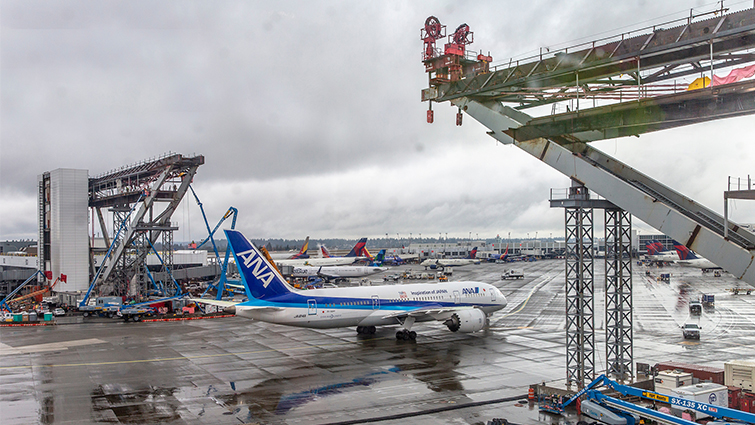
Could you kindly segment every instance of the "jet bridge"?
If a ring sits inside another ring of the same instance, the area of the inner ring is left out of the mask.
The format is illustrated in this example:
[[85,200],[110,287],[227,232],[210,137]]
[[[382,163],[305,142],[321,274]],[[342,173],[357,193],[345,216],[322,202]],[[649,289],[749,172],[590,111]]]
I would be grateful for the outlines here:
[[[746,282],[755,285],[755,235],[691,199],[592,147],[587,142],[656,131],[724,118],[755,114],[755,81],[741,80],[751,71],[755,72],[755,55],[749,51],[755,47],[755,10],[749,9],[728,14],[721,10],[657,25],[640,30],[542,54],[499,67],[468,66],[457,72],[458,78],[438,78],[447,74],[443,58],[454,52],[424,59],[425,67],[429,75],[429,88],[423,90],[423,101],[438,102],[448,101],[490,129],[488,134],[504,144],[513,144],[667,235],[678,240]],[[526,109],[560,102],[566,112],[537,117],[521,112]],[[668,83],[677,77],[701,75],[700,89]],[[730,69],[738,69],[725,77],[715,75],[728,73]]]

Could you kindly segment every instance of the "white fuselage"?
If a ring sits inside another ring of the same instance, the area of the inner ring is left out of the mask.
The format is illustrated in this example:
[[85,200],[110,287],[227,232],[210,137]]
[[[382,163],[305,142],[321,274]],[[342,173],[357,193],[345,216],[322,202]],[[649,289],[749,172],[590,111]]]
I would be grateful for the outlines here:
[[359,257],[330,257],[326,258],[321,258],[293,259],[279,260],[275,260],[275,263],[279,265],[302,266],[329,266],[348,265],[354,263]]
[[294,268],[292,276],[297,277],[322,276],[330,278],[349,278],[364,277],[385,271],[386,269],[378,267],[364,266],[323,266],[319,267],[309,266],[298,266]]
[[420,265],[427,267],[435,265],[443,267],[447,267],[451,266],[454,267],[458,267],[467,265],[472,264],[479,264],[481,260],[477,259],[470,259],[428,259],[423,261]]
[[455,311],[476,308],[490,314],[505,307],[507,302],[502,293],[493,285],[477,282],[448,282],[450,283],[395,285],[345,288],[317,289],[302,291],[297,290],[268,300],[253,300],[236,305],[236,315],[262,321],[293,326],[316,328],[330,328],[356,326],[376,326],[398,324],[396,316],[406,312],[410,312],[417,322],[436,320],[444,320],[451,317]]
[[693,267],[703,269],[721,269],[721,267],[715,264],[709,260],[701,257],[700,258],[685,260],[677,260],[676,263],[682,266],[689,267]]

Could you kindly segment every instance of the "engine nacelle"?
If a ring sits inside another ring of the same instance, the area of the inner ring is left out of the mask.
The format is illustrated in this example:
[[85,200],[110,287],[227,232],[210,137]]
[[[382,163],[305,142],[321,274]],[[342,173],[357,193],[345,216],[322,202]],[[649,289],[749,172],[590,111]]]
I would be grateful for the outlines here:
[[481,309],[473,308],[475,309],[464,310],[456,312],[448,319],[444,322],[450,331],[455,332],[470,333],[482,330],[486,322],[486,315]]

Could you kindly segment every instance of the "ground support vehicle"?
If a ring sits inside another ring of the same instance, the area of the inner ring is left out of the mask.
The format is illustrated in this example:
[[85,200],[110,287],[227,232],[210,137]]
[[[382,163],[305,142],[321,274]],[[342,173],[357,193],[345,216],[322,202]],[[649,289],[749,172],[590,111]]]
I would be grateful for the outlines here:
[[144,317],[148,317],[152,316],[157,312],[154,308],[146,306],[130,306],[121,308],[118,314],[120,316],[127,322],[131,320],[135,322],[141,321]]
[[100,316],[114,317],[118,312],[122,305],[122,297],[113,296],[111,297],[100,297],[96,299],[94,304],[88,305],[79,305],[78,310],[82,312],[84,317],[102,315]]
[[607,378],[605,375],[601,375],[564,403],[558,403],[551,409],[540,409],[555,412],[559,411],[563,412],[565,407],[579,399],[581,403],[582,412],[587,415],[610,425],[636,425],[636,417],[649,419],[658,423],[670,425],[698,425],[694,422],[673,415],[657,411],[649,407],[641,406],[606,394],[596,389],[602,386],[619,393],[624,396],[669,404],[672,408],[697,412],[722,420],[740,421],[744,423],[755,424],[755,414],[699,401],[662,394],[651,391],[620,384]]
[[700,316],[702,313],[703,304],[696,300],[692,300],[689,304],[689,309],[690,315],[695,316]]
[[683,335],[685,339],[695,339],[700,340],[700,328],[698,324],[692,323],[685,323],[682,328]]
[[715,309],[715,295],[711,294],[702,294],[702,300],[701,298],[702,304],[704,309],[708,310],[712,310]]
[[524,276],[523,272],[512,269],[508,270],[505,270],[501,276],[501,280],[512,279],[520,279],[524,278]]

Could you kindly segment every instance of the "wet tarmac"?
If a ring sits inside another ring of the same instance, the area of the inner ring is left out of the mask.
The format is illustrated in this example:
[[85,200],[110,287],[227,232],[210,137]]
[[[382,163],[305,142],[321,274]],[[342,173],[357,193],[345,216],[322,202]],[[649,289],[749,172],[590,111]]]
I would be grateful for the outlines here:
[[[525,279],[501,281],[500,273],[512,264],[486,264],[455,268],[453,280],[478,280],[498,285],[509,301],[508,306],[492,318],[489,330],[473,334],[454,334],[441,324],[421,324],[414,328],[419,334],[416,342],[395,340],[395,328],[384,328],[370,336],[358,336],[354,329],[301,329],[231,318],[177,322],[133,323],[103,319],[66,318],[57,326],[0,329],[0,424],[75,424],[98,423],[237,424],[242,423],[309,424],[373,422],[387,424],[484,424],[495,416],[520,424],[558,423],[565,420],[539,412],[525,401],[529,384],[565,378],[564,327],[564,260],[550,260],[512,265],[525,271]],[[656,269],[634,266],[635,361],[650,363],[673,361],[721,367],[726,360],[754,358],[752,347],[755,342],[755,295],[734,295],[726,290],[738,286],[733,276],[703,275],[699,270],[674,267]],[[602,261],[596,261],[596,368],[603,369],[603,322]],[[690,319],[686,302],[703,292],[716,294],[716,309]],[[679,326],[692,319],[703,327],[701,341],[684,341]],[[670,284],[654,280],[662,272],[673,273]]]

